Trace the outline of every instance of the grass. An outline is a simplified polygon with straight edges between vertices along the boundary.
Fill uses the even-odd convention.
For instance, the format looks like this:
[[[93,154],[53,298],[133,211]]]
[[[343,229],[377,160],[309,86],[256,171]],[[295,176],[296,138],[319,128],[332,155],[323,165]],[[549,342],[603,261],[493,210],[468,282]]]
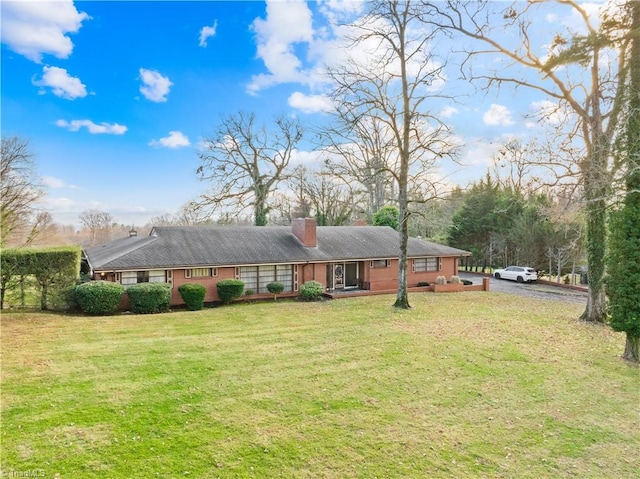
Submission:
[[[411,311],[393,311],[391,296],[345,299],[320,303],[276,302],[234,305],[201,311],[139,316],[129,314],[93,318],[22,312],[2,314],[2,474],[13,478],[30,471],[45,477],[68,477],[375,478],[441,477],[526,478],[633,478],[639,467],[639,370],[620,360],[625,338],[607,328],[575,322],[582,308],[569,304],[523,299],[497,293],[470,292],[461,294],[411,294]]]

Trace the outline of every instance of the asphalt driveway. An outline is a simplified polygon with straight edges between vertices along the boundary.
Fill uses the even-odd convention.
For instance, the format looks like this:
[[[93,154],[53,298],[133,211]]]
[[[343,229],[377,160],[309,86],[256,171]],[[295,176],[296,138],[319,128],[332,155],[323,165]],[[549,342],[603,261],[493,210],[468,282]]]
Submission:
[[[504,280],[500,280],[490,277],[490,291],[502,292],[515,295],[534,298],[552,300],[569,302],[586,305],[587,297],[587,292],[560,287],[552,285],[536,283],[518,283],[514,281]],[[460,279],[465,279],[471,281],[475,284],[482,284],[482,275],[476,274],[459,272]]]

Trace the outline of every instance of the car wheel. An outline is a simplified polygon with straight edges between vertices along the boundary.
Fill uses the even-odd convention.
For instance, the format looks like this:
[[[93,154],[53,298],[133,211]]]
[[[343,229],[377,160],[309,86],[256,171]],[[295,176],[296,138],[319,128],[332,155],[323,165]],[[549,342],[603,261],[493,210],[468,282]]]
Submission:
[[[523,277],[522,276],[518,276],[517,278],[517,282],[519,283],[523,283],[524,281]]]
[[[496,279],[500,279],[501,277],[499,273],[495,273],[495,275],[494,275]]]

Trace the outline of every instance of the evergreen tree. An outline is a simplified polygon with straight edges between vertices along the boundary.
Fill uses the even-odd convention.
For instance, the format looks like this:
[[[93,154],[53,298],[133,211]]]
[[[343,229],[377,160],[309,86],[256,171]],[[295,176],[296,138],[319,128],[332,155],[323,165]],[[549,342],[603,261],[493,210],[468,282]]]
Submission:
[[[635,34],[631,51],[631,57],[629,115],[624,156],[627,164],[626,193],[622,209],[614,214],[611,223],[610,251],[608,265],[607,293],[609,298],[611,326],[614,330],[626,333],[626,345],[623,357],[634,362],[640,362],[640,37],[640,3],[629,2],[633,18],[633,30]]]

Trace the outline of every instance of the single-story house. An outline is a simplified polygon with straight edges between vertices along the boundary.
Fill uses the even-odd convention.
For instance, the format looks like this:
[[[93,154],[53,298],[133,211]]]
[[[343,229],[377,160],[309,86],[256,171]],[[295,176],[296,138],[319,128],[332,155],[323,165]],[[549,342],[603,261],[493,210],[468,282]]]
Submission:
[[[92,278],[118,282],[125,286],[142,282],[166,282],[172,285],[171,305],[183,304],[177,287],[185,283],[202,283],[207,289],[205,301],[213,302],[218,300],[216,284],[220,279],[235,278],[242,280],[250,296],[259,297],[268,293],[267,284],[274,281],[281,282],[285,288],[282,296],[296,296],[300,285],[311,280],[319,281],[328,292],[352,289],[373,292],[397,290],[398,284],[399,233],[390,227],[376,226],[318,226],[314,218],[301,218],[293,221],[291,226],[196,226],[154,227],[148,237],[130,236],[85,250],[85,256]],[[415,287],[421,282],[435,282],[437,275],[449,278],[457,273],[459,258],[471,254],[465,251],[411,237],[408,243],[408,287]]]

